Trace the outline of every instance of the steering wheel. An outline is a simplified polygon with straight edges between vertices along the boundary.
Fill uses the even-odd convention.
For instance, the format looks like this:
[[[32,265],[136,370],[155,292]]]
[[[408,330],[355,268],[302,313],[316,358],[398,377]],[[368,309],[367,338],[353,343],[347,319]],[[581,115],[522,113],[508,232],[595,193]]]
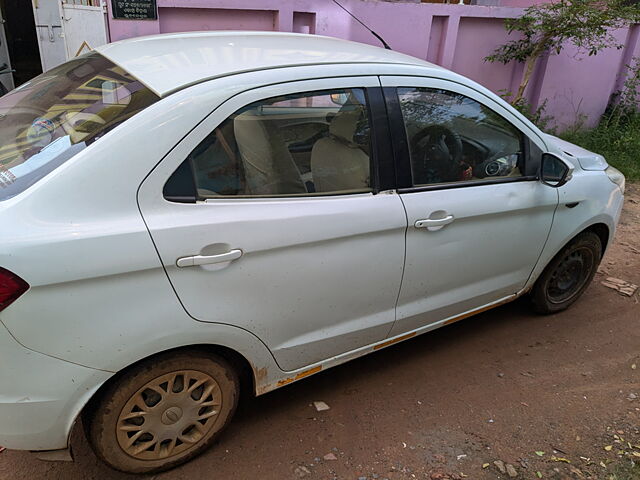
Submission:
[[[415,179],[416,184],[426,184],[448,182],[461,180],[463,170],[462,159],[463,148],[462,141],[459,135],[449,128],[442,125],[429,125],[424,128],[412,138],[410,148],[413,156],[412,160]]]

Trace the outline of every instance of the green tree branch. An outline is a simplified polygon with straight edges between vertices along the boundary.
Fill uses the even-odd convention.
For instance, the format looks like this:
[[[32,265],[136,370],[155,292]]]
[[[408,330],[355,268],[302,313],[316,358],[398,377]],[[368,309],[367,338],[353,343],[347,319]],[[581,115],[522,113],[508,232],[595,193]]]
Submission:
[[[618,29],[640,21],[640,7],[628,0],[559,0],[555,2],[528,7],[520,17],[505,20],[505,28],[509,34],[518,33],[520,38],[509,41],[495,49],[491,55],[485,57],[485,61],[507,63],[514,61],[524,62],[525,66],[522,80],[515,95],[510,101],[514,104],[521,102],[538,60],[544,54],[559,54],[566,44],[571,44],[589,55],[594,55],[606,48],[621,48],[625,46],[619,42],[613,32]]]

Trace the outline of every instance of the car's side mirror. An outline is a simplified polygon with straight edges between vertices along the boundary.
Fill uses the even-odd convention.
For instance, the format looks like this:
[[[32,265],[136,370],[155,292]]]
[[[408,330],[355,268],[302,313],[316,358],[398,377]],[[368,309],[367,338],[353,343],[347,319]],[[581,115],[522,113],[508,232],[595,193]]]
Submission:
[[[540,178],[543,183],[556,188],[561,186],[568,182],[571,178],[573,170],[573,167],[559,157],[549,153],[545,153],[542,157]]]

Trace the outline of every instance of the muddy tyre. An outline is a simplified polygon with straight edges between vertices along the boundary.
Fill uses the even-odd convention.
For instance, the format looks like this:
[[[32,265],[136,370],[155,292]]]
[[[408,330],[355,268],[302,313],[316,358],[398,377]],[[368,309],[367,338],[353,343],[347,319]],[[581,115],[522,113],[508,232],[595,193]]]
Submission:
[[[188,461],[206,450],[216,439],[232,418],[238,402],[239,384],[236,372],[223,358],[198,351],[193,351],[159,356],[132,367],[108,386],[85,412],[83,420],[87,437],[94,451],[99,458],[114,469],[129,473],[154,473],[172,468]]]
[[[601,259],[602,247],[600,238],[594,232],[583,232],[576,237],[557,254],[547,266],[534,285],[530,296],[535,311],[542,314],[549,314],[565,310],[582,295],[594,277]]]

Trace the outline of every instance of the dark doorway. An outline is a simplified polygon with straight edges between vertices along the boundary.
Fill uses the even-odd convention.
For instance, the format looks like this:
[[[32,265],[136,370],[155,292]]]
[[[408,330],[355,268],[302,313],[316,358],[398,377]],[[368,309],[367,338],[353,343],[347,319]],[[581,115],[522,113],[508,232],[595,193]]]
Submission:
[[[9,56],[13,73],[14,83],[16,87],[42,73],[42,67],[32,5],[24,0],[0,0],[0,8],[5,21],[4,26]],[[0,74],[0,80],[6,85],[7,74]]]

